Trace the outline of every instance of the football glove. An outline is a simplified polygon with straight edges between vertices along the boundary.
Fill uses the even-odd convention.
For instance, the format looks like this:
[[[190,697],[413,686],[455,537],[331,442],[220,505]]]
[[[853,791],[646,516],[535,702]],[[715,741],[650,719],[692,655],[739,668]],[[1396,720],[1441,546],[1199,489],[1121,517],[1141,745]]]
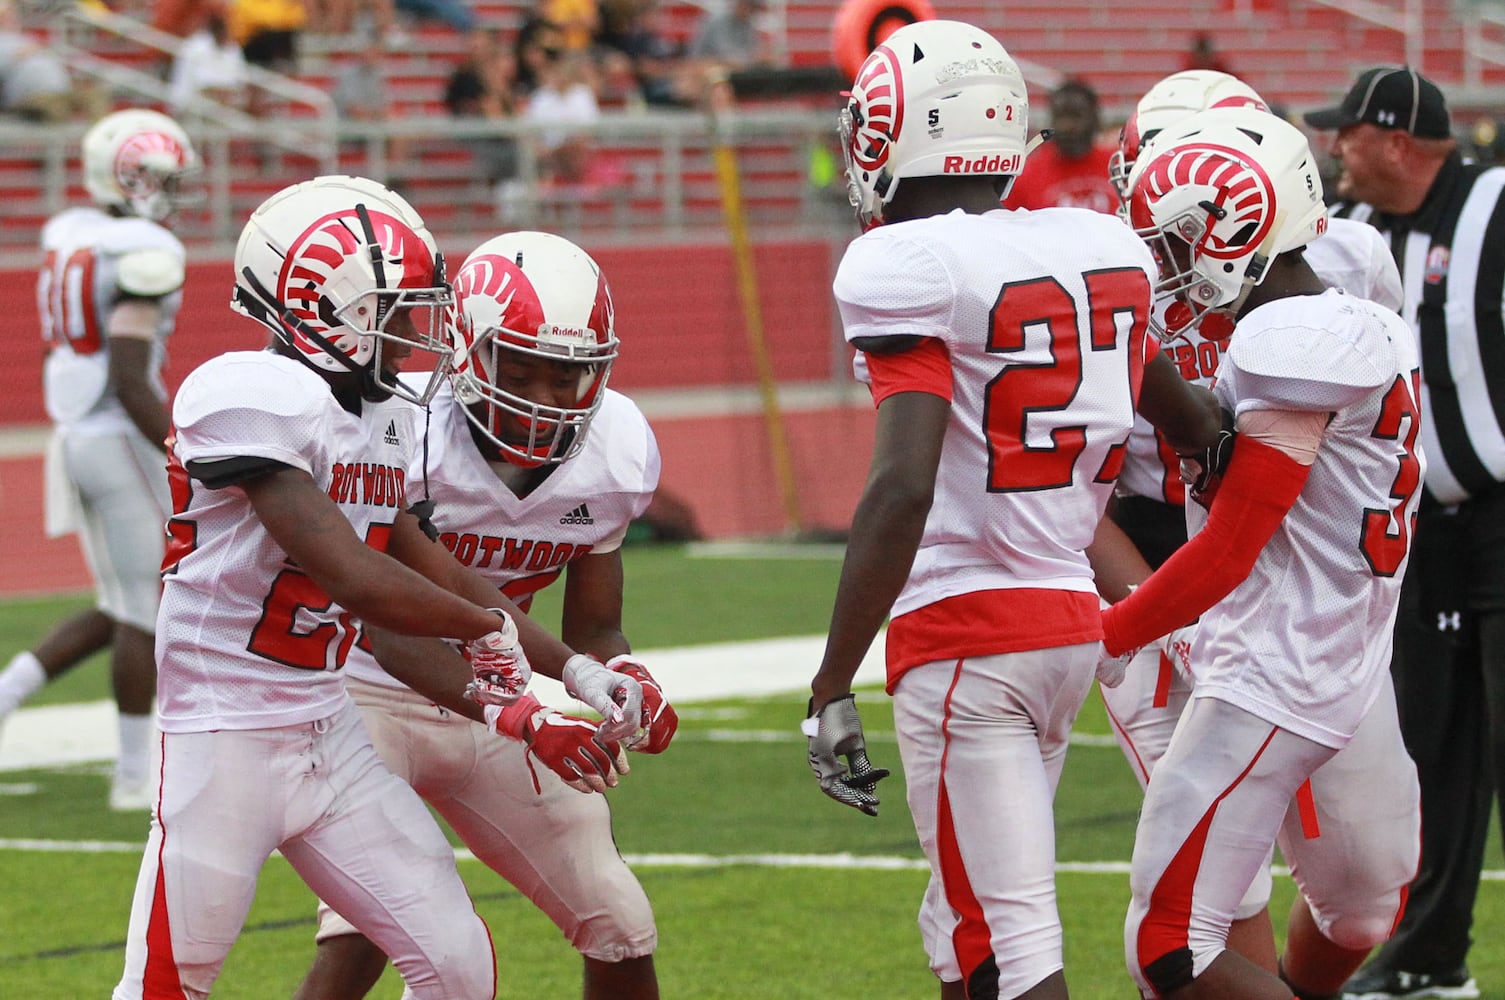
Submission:
[[[642,691],[643,705],[638,729],[624,744],[626,749],[656,755],[666,749],[677,730],[678,720],[677,712],[667,700],[660,686],[641,662],[628,655],[617,655],[606,662],[607,668],[630,677],[638,682]]]
[[[562,680],[569,695],[585,704],[602,717],[601,734],[603,739],[621,741],[636,733],[640,724],[644,696],[640,682],[627,674],[609,670],[594,658],[583,654],[576,654],[567,660],[562,671]]]
[[[862,726],[853,695],[849,693],[829,702],[817,713],[813,711],[813,698],[809,704],[807,717],[801,724],[801,730],[808,739],[808,761],[825,795],[875,817],[880,801],[874,791],[876,784],[891,773],[886,769],[872,767],[867,754]],[[839,755],[847,758],[846,767],[837,759]]]
[[[475,677],[466,688],[465,696],[480,705],[508,706],[521,697],[531,678],[532,670],[520,645],[517,628],[510,615],[500,609],[488,609],[500,616],[502,623],[498,629],[465,643],[460,649],[470,664]]]
[[[1096,669],[1096,680],[1105,687],[1114,688],[1120,685],[1125,678],[1128,666],[1134,657],[1139,651],[1139,647],[1114,656],[1108,653],[1106,646],[1099,642],[1098,658]]]
[[[1237,436],[1235,416],[1227,410],[1222,410],[1222,426],[1213,442],[1201,454],[1180,456],[1180,477],[1188,486],[1190,497],[1205,508],[1210,508],[1230,459]]]
[[[581,792],[601,792],[618,784],[618,775],[629,771],[624,751],[618,742],[600,739],[598,726],[590,720],[564,715],[540,702],[531,695],[524,695],[509,706],[488,705],[484,710],[487,728],[525,742],[528,748],[526,754],[531,772],[534,758],[559,776],[567,785]],[[535,792],[542,792],[537,773],[532,772]]]

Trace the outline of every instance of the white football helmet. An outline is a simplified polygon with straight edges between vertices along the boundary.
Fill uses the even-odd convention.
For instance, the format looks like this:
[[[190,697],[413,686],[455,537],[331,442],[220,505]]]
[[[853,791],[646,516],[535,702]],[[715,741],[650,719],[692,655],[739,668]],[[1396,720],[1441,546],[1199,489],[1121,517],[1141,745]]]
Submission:
[[[1304,246],[1327,230],[1326,208],[1317,167],[1303,132],[1283,119],[1254,107],[1209,109],[1189,116],[1161,132],[1142,149],[1129,179],[1129,221],[1155,253],[1161,270],[1155,298],[1175,298],[1156,334],[1167,340],[1199,325],[1213,312],[1234,316],[1251,289],[1263,280],[1272,257]]]
[[[102,207],[115,207],[134,215],[155,221],[165,219],[182,200],[181,193],[185,178],[199,168],[198,157],[185,131],[171,118],[154,110],[128,109],[106,115],[89,128],[82,141],[83,184],[93,200]]]
[[[1265,112],[1270,109],[1258,93],[1238,78],[1227,73],[1209,70],[1187,70],[1167,76],[1151,87],[1139,101],[1120,132],[1118,148],[1110,157],[1109,174],[1122,199],[1127,200],[1127,180],[1141,148],[1159,132],[1193,113],[1212,108],[1235,107],[1253,107]]]
[[[501,235],[485,242],[468,256],[456,275],[452,330],[455,359],[453,387],[473,427],[511,463],[527,467],[561,463],[580,451],[591,421],[601,405],[618,346],[609,286],[594,259],[568,240],[548,233],[525,231]],[[507,389],[505,368],[510,354],[581,368],[581,373],[572,406],[534,400]]]
[[[926,20],[904,26],[892,34],[864,60],[838,120],[849,196],[864,229],[883,223],[882,208],[892,200],[902,178],[928,176],[1018,176],[1028,151],[1027,134],[1028,104],[1026,86],[1017,65],[997,40],[981,29],[958,21]]]
[[[236,281],[231,306],[264,325],[301,360],[322,372],[361,372],[365,397],[376,400],[392,394],[424,406],[447,374],[452,359],[445,318],[454,296],[445,279],[443,258],[422,219],[406,200],[377,182],[360,177],[331,175],[291,185],[271,196],[254,211],[241,233],[234,259]],[[417,389],[397,381],[395,368],[415,352],[424,352],[407,367],[434,373],[425,386]]]

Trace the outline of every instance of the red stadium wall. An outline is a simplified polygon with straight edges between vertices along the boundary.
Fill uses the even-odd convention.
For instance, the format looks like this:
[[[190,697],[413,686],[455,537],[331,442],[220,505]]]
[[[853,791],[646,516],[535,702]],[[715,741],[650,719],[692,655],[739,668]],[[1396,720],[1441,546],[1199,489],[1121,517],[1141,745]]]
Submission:
[[[650,401],[671,390],[700,390],[700,401],[687,415],[659,416],[647,405],[664,457],[662,489],[688,504],[704,532],[712,538],[778,534],[787,527],[765,426],[759,415],[717,412],[727,388],[754,386],[756,366],[747,346],[731,255],[719,245],[593,250],[611,280],[623,353],[614,371],[612,386]],[[760,244],[756,254],[763,322],[774,369],[780,382],[822,382],[847,366],[847,353],[838,344],[830,287],[838,249],[824,242]],[[849,523],[866,471],[874,424],[871,406],[855,405],[787,413],[785,420],[804,528],[841,530]],[[86,584],[73,540],[41,539],[40,458],[32,452],[0,459],[0,486],[10,515],[0,526],[0,549],[14,559],[13,589],[36,592]],[[172,341],[168,380],[173,387],[198,363],[228,349],[254,349],[264,342],[260,327],[229,310],[230,263],[223,260],[190,264],[182,312]],[[0,311],[11,334],[0,340],[0,429],[24,430],[46,424],[39,379],[41,352],[31,271],[0,271]]]

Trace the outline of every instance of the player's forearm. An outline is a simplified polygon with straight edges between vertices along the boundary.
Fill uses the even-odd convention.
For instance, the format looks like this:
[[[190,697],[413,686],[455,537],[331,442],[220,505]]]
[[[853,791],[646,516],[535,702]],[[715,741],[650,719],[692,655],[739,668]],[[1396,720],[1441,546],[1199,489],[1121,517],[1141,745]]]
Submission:
[[[842,570],[823,659],[811,685],[816,712],[829,701],[849,691],[856,672],[905,583],[919,545],[930,505],[929,494],[920,495],[900,488],[889,490],[877,479],[869,485],[854,517],[854,526]]]
[[[1297,499],[1311,469],[1274,448],[1249,438],[1237,442],[1221,489],[1210,510],[1207,525],[1157,569],[1135,592],[1103,613],[1104,641],[1109,653],[1117,655],[1154,640],[1196,619],[1228,594],[1247,577],[1263,549]]]
[[[1203,451],[1213,442],[1222,426],[1220,408],[1213,394],[1204,388],[1185,381],[1167,357],[1161,353],[1146,364],[1137,411],[1159,430],[1177,454],[1195,454]]]
[[[135,384],[127,386],[117,386],[116,395],[128,417],[141,434],[160,451],[166,452],[166,440],[170,432],[170,420],[166,406],[146,384]]]
[[[440,706],[478,722],[485,722],[481,706],[465,697],[464,692],[473,676],[472,670],[462,656],[452,647],[437,639],[404,636],[368,626],[366,630],[377,660],[389,674]]]
[[[1093,542],[1086,548],[1086,554],[1094,572],[1098,593],[1109,602],[1123,600],[1132,589],[1151,575],[1151,568],[1128,535],[1107,515],[1100,520]]]

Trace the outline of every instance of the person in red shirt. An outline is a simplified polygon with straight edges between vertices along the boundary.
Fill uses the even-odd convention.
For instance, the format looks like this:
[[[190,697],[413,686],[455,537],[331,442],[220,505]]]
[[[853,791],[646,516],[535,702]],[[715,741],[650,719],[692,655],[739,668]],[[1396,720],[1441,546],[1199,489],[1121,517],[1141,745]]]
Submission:
[[[1101,126],[1098,94],[1090,85],[1080,79],[1068,79],[1051,92],[1050,103],[1051,139],[1030,154],[1022,172],[1004,203],[1006,207],[1034,209],[1058,206],[1084,208],[1107,213],[1115,212],[1118,206],[1117,196],[1108,178],[1108,164],[1113,148],[1097,141]]]

